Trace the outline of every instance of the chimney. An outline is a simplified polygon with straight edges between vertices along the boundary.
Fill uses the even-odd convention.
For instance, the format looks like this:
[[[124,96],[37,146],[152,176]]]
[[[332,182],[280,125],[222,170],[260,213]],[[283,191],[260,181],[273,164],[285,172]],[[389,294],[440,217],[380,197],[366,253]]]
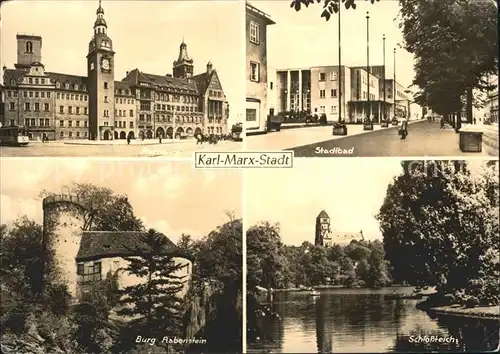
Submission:
[[[128,78],[129,74],[129,71],[126,71],[126,75]]]
[[[211,74],[213,70],[213,67],[211,62],[208,62],[207,65],[207,74]]]

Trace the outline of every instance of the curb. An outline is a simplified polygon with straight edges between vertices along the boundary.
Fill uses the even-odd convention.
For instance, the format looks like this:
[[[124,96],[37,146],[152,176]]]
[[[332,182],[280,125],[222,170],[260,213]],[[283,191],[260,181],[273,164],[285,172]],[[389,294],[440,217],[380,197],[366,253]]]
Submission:
[[[111,144],[107,143],[103,144],[93,144],[74,142],[63,142],[64,145],[68,145],[89,146],[145,146],[162,145],[166,145],[178,143],[185,143],[196,142],[194,141],[188,140],[186,141],[170,142],[162,143],[156,142],[137,144]]]

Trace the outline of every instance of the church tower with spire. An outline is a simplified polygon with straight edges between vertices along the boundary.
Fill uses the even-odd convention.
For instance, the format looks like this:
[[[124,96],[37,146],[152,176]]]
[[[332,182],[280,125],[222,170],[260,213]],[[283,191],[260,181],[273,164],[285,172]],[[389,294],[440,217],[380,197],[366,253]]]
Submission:
[[[173,76],[176,78],[189,78],[193,76],[193,71],[194,67],[193,63],[193,59],[190,58],[187,51],[187,46],[183,38],[183,40],[180,46],[179,55],[178,59],[173,63]]]
[[[104,11],[99,0],[99,6],[96,12],[97,17],[93,27],[93,36],[89,44],[89,49],[87,57],[87,64],[88,80],[87,84],[89,92],[89,138],[92,140],[113,140],[114,132],[114,54],[112,41],[107,34],[107,25],[104,16]]]
[[[322,210],[316,218],[315,242],[315,245],[320,246],[326,247],[332,245],[331,229],[330,224],[330,218],[326,211]]]

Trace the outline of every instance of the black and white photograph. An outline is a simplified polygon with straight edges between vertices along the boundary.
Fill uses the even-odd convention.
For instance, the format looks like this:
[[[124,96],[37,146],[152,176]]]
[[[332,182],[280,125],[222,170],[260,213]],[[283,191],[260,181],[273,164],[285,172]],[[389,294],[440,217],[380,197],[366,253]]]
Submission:
[[[190,162],[123,162],[71,159],[47,161],[21,158],[2,160],[0,251],[2,284],[0,309],[2,334],[0,351],[5,354],[66,353],[242,353],[242,186],[241,171],[209,171],[192,169]]]
[[[293,170],[254,170],[247,172],[245,226],[246,231],[247,353],[283,353],[484,352],[496,351],[499,346],[500,302],[499,164],[497,160],[413,160],[387,159],[354,159],[298,159]]]
[[[450,0],[437,1],[427,0],[362,1],[358,0],[271,0],[246,2],[246,148],[254,151],[277,150],[292,150],[296,157],[413,157],[426,156],[439,157],[498,156],[498,10],[496,1]]]
[[[223,1],[117,1],[101,0],[39,1],[2,1],[1,12],[1,52],[0,151],[2,157],[48,156],[75,157],[101,156],[106,157],[189,157],[196,151],[238,151],[242,149],[245,87],[242,77],[244,72],[243,3]]]

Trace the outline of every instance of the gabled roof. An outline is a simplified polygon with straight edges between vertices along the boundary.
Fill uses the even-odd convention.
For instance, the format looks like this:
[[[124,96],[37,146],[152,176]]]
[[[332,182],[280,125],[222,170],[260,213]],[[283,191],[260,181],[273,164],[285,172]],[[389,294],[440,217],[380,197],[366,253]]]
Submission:
[[[113,231],[109,232],[103,231],[84,231],[82,235],[80,246],[76,259],[78,261],[87,261],[108,258],[135,256],[131,250],[138,247],[142,248],[146,247],[141,238],[146,235],[146,232]],[[181,257],[187,258],[169,238],[161,234],[166,240],[165,254]]]
[[[197,94],[199,93],[197,86],[196,81],[192,79],[176,78],[167,76],[163,76],[141,72],[139,69],[135,69],[130,71],[126,77],[122,81],[128,82],[132,86],[137,86],[141,82],[150,84],[156,86],[165,87],[166,90],[184,90],[190,93]]]
[[[329,218],[329,216],[326,212],[325,210],[320,210],[322,211],[318,214],[317,218]]]

